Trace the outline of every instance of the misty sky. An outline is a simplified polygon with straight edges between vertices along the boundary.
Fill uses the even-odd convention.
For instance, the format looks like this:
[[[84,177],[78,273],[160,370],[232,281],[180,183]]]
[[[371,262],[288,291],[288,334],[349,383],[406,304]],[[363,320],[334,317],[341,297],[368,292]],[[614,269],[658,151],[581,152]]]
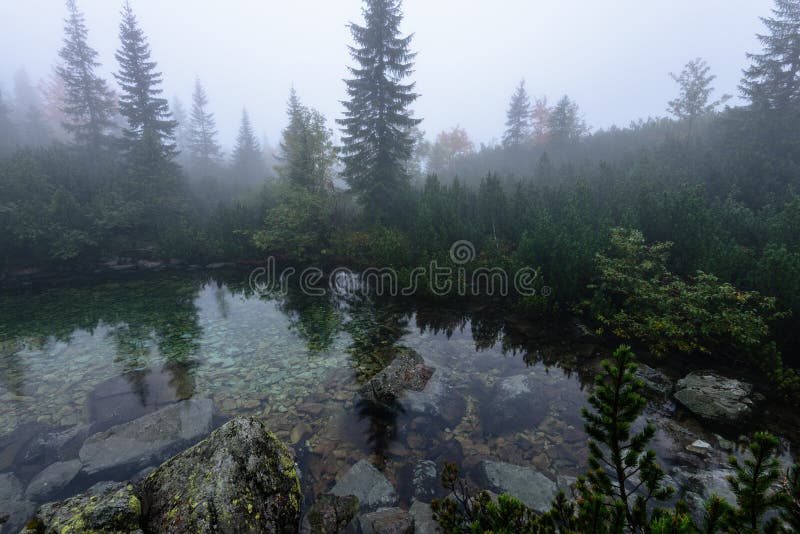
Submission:
[[[769,15],[772,0],[481,0],[404,0],[404,32],[414,32],[413,49],[418,52],[414,77],[421,96],[414,107],[429,138],[456,124],[463,126],[475,141],[488,143],[502,136],[507,104],[515,85],[524,77],[531,95],[547,95],[551,103],[566,92],[578,102],[588,123],[595,128],[627,124],[633,119],[664,115],[666,103],[677,91],[667,73],[678,72],[686,62],[698,56],[707,59],[717,77],[717,93],[738,94],[737,85],[747,61],[744,53],[760,50],[754,33],[763,31],[758,17]],[[243,105],[248,108],[257,131],[266,135],[274,146],[285,123],[285,102],[293,83],[304,103],[323,111],[330,123],[341,114],[350,38],[346,22],[360,21],[361,0],[131,0],[165,80],[165,96],[178,95],[188,110],[195,76],[202,78],[219,126],[221,144],[232,146]],[[0,85],[7,96],[15,70],[24,66],[34,81],[49,74],[62,41],[65,8],[61,0],[0,0]],[[116,69],[115,55],[121,0],[77,0],[90,28],[90,44],[99,51],[105,75]]]

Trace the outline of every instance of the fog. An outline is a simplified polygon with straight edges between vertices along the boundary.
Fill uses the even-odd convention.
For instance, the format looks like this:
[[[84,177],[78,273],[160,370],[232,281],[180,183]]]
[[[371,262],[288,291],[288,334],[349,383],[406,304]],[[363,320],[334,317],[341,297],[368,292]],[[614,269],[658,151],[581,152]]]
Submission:
[[[508,101],[518,80],[525,78],[531,96],[548,95],[550,102],[567,93],[580,105],[586,121],[594,130],[644,117],[665,115],[666,102],[676,93],[668,72],[679,72],[686,62],[699,56],[707,60],[717,78],[716,92],[736,95],[742,69],[747,65],[746,52],[759,49],[755,34],[763,30],[759,17],[770,14],[770,0],[678,0],[670,2],[617,1],[613,2],[521,0],[490,2],[470,0],[405,0],[403,31],[416,34],[411,47],[418,53],[413,77],[421,96],[413,106],[429,139],[458,123],[478,142],[491,143],[501,137]],[[188,109],[195,76],[203,81],[220,131],[220,142],[230,151],[244,106],[250,111],[256,131],[276,144],[285,121],[285,102],[293,84],[304,103],[323,111],[331,125],[342,114],[349,40],[348,21],[360,22],[361,0],[321,0],[290,2],[235,0],[224,2],[181,0],[133,0],[132,4],[164,77],[165,97],[177,95]],[[23,66],[34,82],[50,74],[63,38],[64,3],[60,0],[1,0],[0,15],[0,87],[9,95],[14,73]],[[112,82],[121,1],[79,0],[90,30],[89,43],[100,52],[101,72]]]

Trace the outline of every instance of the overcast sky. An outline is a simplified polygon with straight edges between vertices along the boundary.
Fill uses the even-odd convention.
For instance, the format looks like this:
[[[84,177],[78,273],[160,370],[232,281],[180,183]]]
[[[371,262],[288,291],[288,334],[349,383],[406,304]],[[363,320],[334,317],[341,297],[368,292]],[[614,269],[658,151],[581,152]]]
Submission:
[[[458,123],[478,142],[490,142],[503,134],[506,106],[515,86],[523,76],[532,96],[547,95],[552,103],[565,92],[578,102],[588,123],[596,129],[665,113],[666,102],[675,95],[675,86],[667,73],[680,71],[685,62],[699,56],[707,59],[717,77],[718,93],[735,94],[747,52],[760,50],[755,34],[763,29],[758,17],[770,14],[770,0],[404,0],[404,32],[414,32],[413,48],[418,54],[414,79],[421,95],[414,107],[429,138]],[[323,111],[331,124],[341,114],[350,39],[347,21],[361,22],[361,0],[131,0],[165,80],[165,96],[177,95],[189,108],[194,77],[199,76],[206,87],[224,146],[232,145],[243,105],[250,111],[255,127],[275,144],[285,121],[285,101],[293,83],[304,103]],[[64,2],[60,0],[0,0],[0,86],[7,95],[15,71],[23,66],[34,81],[48,74],[55,62],[63,34]],[[105,74],[116,69],[115,55],[121,0],[76,0],[87,18],[91,45],[99,51]]]

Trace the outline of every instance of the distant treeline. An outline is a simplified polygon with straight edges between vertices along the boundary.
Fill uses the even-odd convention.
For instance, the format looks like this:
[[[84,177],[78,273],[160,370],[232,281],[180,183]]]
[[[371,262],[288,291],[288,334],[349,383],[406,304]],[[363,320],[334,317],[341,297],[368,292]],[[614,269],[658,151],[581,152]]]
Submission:
[[[549,297],[509,302],[533,314],[587,310],[601,330],[650,344],[651,350],[721,353],[754,362],[791,389],[793,377],[784,375],[779,353],[794,354],[800,343],[795,326],[800,309],[800,92],[800,35],[800,1],[778,0],[759,54],[751,54],[752,65],[744,74],[741,89],[747,105],[719,110],[725,98],[711,101],[713,77],[701,59],[691,61],[676,79],[679,94],[666,105],[672,116],[590,134],[574,102],[565,96],[550,108],[543,99],[531,104],[522,82],[510,101],[503,144],[476,149],[459,127],[440,135],[432,146],[426,143],[409,109],[416,97],[412,84],[401,83],[413,67],[409,39],[399,36],[400,8],[398,0],[366,0],[365,26],[350,25],[355,43],[340,145],[336,146],[323,116],[291,93],[274,178],[268,180],[266,165],[246,113],[232,161],[225,169],[204,90],[198,81],[190,119],[179,119],[159,95],[161,78],[130,6],[125,6],[120,32],[118,95],[94,71],[96,64],[79,11],[71,0],[60,70],[63,141],[34,148],[43,133],[17,138],[39,120],[34,108],[24,118],[0,104],[0,139],[17,141],[0,148],[0,258],[3,268],[38,265],[94,263],[133,249],[153,257],[205,261],[276,257],[286,263],[410,269],[436,259],[446,264],[451,243],[469,239],[479,252],[473,266],[535,267],[553,292]],[[769,354],[749,354],[769,341],[776,343]]]

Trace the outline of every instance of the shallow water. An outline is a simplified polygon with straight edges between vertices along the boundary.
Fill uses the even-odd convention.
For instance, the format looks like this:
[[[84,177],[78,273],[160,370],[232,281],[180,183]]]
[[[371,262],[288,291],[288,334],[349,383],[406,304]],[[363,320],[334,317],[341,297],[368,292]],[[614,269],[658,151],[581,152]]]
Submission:
[[[237,414],[258,416],[295,450],[307,499],[327,489],[358,460],[366,457],[396,485],[402,501],[408,504],[413,491],[414,469],[421,460],[454,461],[479,484],[478,465],[483,458],[534,466],[552,479],[576,476],[585,469],[588,451],[580,413],[601,356],[608,356],[610,348],[580,334],[573,324],[538,324],[501,313],[490,305],[463,303],[454,308],[414,303],[374,303],[367,299],[343,301],[290,295],[261,297],[248,292],[245,273],[212,276],[182,272],[3,296],[0,314],[0,472],[13,472],[24,484],[51,462],[77,457],[80,439],[42,455],[26,453],[40,436],[63,430],[90,433],[127,421],[181,399],[200,397],[213,399],[217,424]],[[391,407],[377,408],[360,401],[359,386],[391,362],[399,346],[416,350],[435,371],[424,391],[408,392]],[[693,461],[683,448],[694,439],[718,440],[711,429],[677,410],[668,398],[653,395],[646,417],[660,426],[654,445],[663,461],[670,465]],[[77,478],[58,497],[81,491],[95,480]],[[743,429],[722,429],[713,431],[735,443]]]

